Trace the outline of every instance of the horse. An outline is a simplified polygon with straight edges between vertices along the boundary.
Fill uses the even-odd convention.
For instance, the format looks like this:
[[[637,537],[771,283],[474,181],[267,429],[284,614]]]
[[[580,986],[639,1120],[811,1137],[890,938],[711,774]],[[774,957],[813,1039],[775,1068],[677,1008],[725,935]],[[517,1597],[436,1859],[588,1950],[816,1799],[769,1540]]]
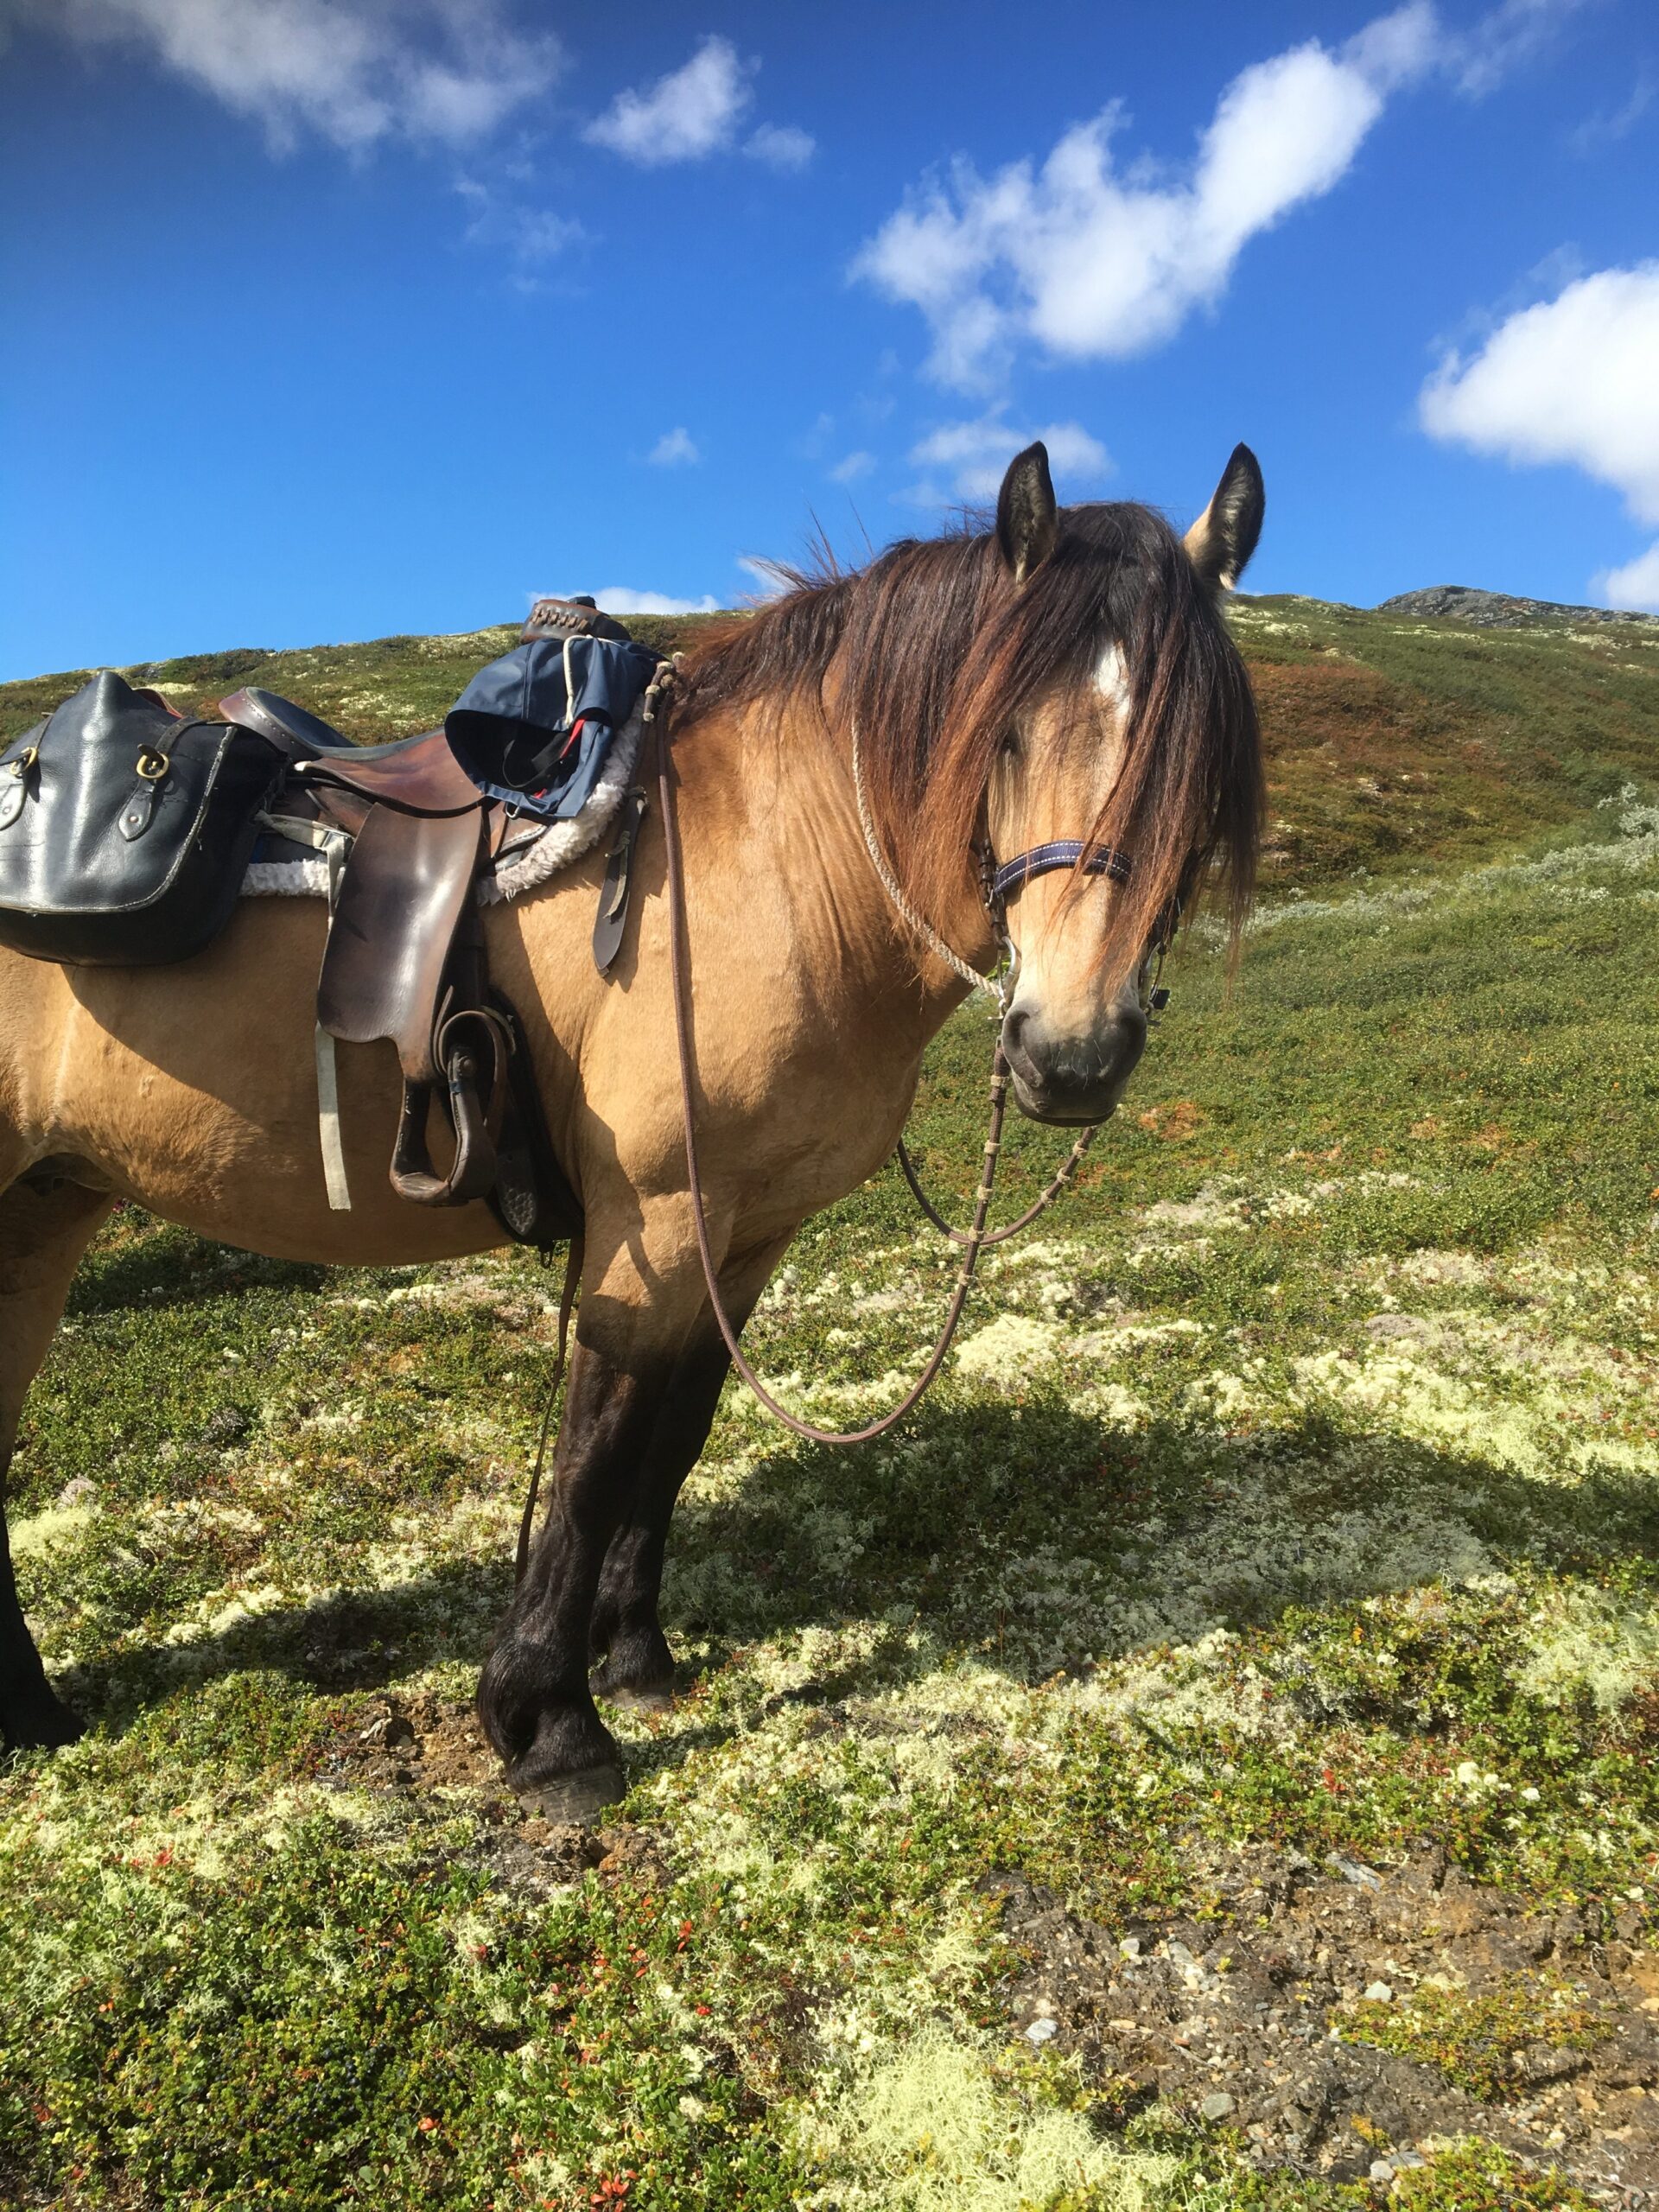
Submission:
[[[859,569],[824,566],[698,644],[678,671],[671,739],[695,1072],[683,1103],[677,1057],[664,820],[654,807],[639,838],[631,931],[607,978],[588,950],[602,856],[486,912],[490,970],[519,1010],[554,1147],[583,1211],[579,1313],[545,1510],[518,1587],[483,1660],[477,1711],[515,1792],[551,1819],[587,1819],[624,1792],[621,1758],[594,1700],[658,1707],[671,1696],[676,1664],[658,1617],[659,1585],[675,1498],[703,1447],[729,1368],[692,1218],[682,1112],[696,1116],[706,1237],[721,1303],[740,1329],[802,1222],[869,1179],[895,1152],[930,1040],[1007,939],[1018,966],[1000,1032],[1019,1109],[1043,1123],[1094,1123],[1113,1112],[1145,1045],[1149,956],[1203,879],[1239,925],[1249,906],[1264,798],[1256,712],[1222,607],[1259,537],[1264,496],[1255,456],[1237,447],[1209,505],[1184,537],[1141,504],[1058,505],[1039,443],[1010,462],[992,523],[968,517],[941,537],[899,541]],[[206,951],[168,969],[65,968],[0,952],[0,1732],[12,1748],[72,1742],[81,1726],[51,1688],[21,1609],[5,1532],[4,1483],[25,1394],[48,1352],[80,1255],[118,1199],[250,1252],[305,1262],[396,1265],[456,1259],[506,1241],[483,1203],[437,1211],[397,1200],[383,1173],[400,1086],[390,1046],[355,1046],[339,1058],[340,1114],[354,1206],[330,1211],[317,1144],[311,1033],[327,909],[318,899],[247,899]],[[1083,858],[988,900],[984,869],[1001,855],[1079,839]],[[1102,874],[1089,858],[1110,848],[1133,864]]]

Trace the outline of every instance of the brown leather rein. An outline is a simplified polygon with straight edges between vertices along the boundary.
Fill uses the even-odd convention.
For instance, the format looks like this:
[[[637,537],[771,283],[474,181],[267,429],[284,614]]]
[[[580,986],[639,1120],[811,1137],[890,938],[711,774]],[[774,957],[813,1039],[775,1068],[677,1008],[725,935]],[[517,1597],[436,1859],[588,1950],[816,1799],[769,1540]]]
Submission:
[[[917,1381],[896,1406],[861,1428],[840,1433],[801,1420],[777,1400],[747,1363],[721,1296],[708,1228],[696,1138],[693,1056],[682,854],[665,702],[672,684],[671,664],[666,664],[647,697],[645,719],[657,737],[657,776],[664,840],[671,966],[688,1178],[697,1244],[711,1309],[736,1371],[767,1413],[808,1441],[846,1446],[874,1440],[891,1428],[914,1408],[938,1375],[958,1326],[982,1251],[1014,1236],[1037,1218],[1069,1185],[1096,1131],[1084,1130],[1057,1175],[1035,1203],[1015,1221],[993,1231],[985,1228],[999,1159],[1010,1074],[999,1037],[989,1088],[989,1125],[969,1230],[952,1229],[927,1198],[901,1139],[898,1156],[907,1184],[926,1217],[963,1252],[944,1325]],[[1090,872],[1127,875],[1128,863],[1115,855]],[[988,876],[988,907],[998,919],[1003,884],[998,881],[994,904]],[[1038,867],[1024,868],[1020,881],[1045,865],[1061,865],[1046,856]],[[996,874],[1013,880],[1007,868]]]
[[[918,1378],[898,1405],[860,1430],[830,1431],[798,1417],[775,1398],[747,1361],[721,1293],[707,1223],[696,1135],[693,1060],[682,855],[668,727],[675,664],[664,660],[645,697],[645,741],[656,738],[658,785],[664,839],[671,969],[688,1181],[697,1245],[710,1307],[736,1372],[762,1407],[786,1428],[810,1441],[846,1446],[873,1440],[912,1412],[937,1377],[950,1349],[983,1249],[1006,1241],[1032,1224],[1068,1187],[1096,1130],[1085,1128],[1047,1188],[1018,1219],[992,1231],[985,1228],[998,1163],[1010,1075],[999,1038],[989,1088],[989,1124],[970,1228],[961,1231],[946,1222],[925,1194],[901,1137],[897,1155],[906,1183],[928,1220],[963,1252],[943,1328]],[[522,1582],[528,1566],[534,1519],[554,1408],[565,1366],[569,1329],[583,1261],[579,1236],[569,1248],[558,1314],[557,1348],[518,1538],[515,1582]],[[1124,880],[1130,863],[1118,854],[1069,844],[1043,847],[999,870],[984,868],[986,902],[1007,953],[1009,945],[1000,918],[1005,892],[1049,868],[1082,863],[1091,872]],[[855,750],[855,765],[861,817],[878,874],[902,918],[914,920],[872,840]],[[970,969],[923,923],[920,932],[939,945],[950,966],[977,986],[989,987],[989,979]]]

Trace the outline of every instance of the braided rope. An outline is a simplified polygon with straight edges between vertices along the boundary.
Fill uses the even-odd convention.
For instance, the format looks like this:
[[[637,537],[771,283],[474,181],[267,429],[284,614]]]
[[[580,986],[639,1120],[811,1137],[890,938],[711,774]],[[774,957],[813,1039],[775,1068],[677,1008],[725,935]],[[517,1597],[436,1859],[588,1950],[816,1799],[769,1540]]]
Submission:
[[[868,804],[862,771],[859,732],[855,716],[851,722],[851,754],[857,810],[866,846],[880,881],[900,918],[930,950],[973,989],[1001,998],[1001,990],[995,980],[967,963],[912,906],[890,871],[880,849]]]
[[[996,1173],[1009,1078],[1007,1061],[998,1046],[991,1079],[989,1124],[970,1230],[964,1237],[961,1264],[942,1328],[921,1373],[897,1405],[860,1428],[843,1432],[825,1429],[791,1412],[771,1393],[746,1358],[722,1299],[708,1224],[696,1142],[694,1106],[695,1077],[684,892],[674,774],[665,724],[653,703],[649,717],[658,724],[657,772],[664,849],[671,963],[688,1188],[697,1248],[710,1308],[736,1372],[766,1412],[803,1439],[830,1446],[851,1446],[869,1440],[888,1431],[918,1405],[944,1363],[973,1283]]]

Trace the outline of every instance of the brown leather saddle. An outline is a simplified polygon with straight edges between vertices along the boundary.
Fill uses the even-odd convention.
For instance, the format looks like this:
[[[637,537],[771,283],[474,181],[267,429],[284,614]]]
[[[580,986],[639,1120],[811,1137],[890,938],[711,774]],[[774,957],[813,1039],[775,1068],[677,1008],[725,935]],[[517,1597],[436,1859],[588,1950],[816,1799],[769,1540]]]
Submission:
[[[477,887],[513,830],[507,808],[477,788],[440,729],[383,746],[358,747],[308,710],[264,690],[243,690],[219,702],[227,720],[270,737],[287,752],[290,765],[264,819],[276,838],[326,855],[329,864],[331,917],[316,999],[320,1126],[331,1206],[350,1208],[339,1122],[333,1045],[391,1040],[397,1052],[404,1090],[390,1177],[399,1195],[422,1205],[455,1205],[487,1198],[512,1236],[539,1245],[563,1240],[580,1230],[582,1210],[552,1150],[516,1011],[488,978]],[[607,620],[577,602],[538,602],[525,636],[566,634]],[[454,1133],[453,1159],[444,1173],[434,1167],[428,1134],[435,1096]]]

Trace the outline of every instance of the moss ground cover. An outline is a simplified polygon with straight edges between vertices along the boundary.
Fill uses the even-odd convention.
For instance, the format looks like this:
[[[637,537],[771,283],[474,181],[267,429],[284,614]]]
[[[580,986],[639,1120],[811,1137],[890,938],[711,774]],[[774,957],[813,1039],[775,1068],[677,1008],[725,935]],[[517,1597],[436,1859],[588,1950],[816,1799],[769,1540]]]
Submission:
[[[549,1354],[556,1285],[522,1255],[431,1269],[322,1274],[219,1250],[128,1211],[91,1255],[27,1419],[10,1507],[23,1595],[50,1665],[94,1724],[83,1745],[0,1770],[0,2201],[42,2203],[1031,2209],[1583,2206],[1659,2180],[1639,2034],[1659,1986],[1649,1934],[1659,1840],[1659,1081],[1649,984],[1659,950],[1659,816],[1633,765],[1654,683],[1572,637],[1487,639],[1260,601],[1243,619],[1259,670],[1349,669],[1422,715],[1485,717],[1466,772],[1510,809],[1480,823],[1340,791],[1332,710],[1286,737],[1274,804],[1319,849],[1268,902],[1230,992],[1219,950],[1196,938],[1135,1089],[1064,1209],[990,1262],[957,1362],[919,1421],[856,1455],[793,1444],[731,1392],[677,1518],[665,1596],[684,1692],[671,1715],[617,1719],[633,1788],[616,1826],[589,1847],[518,1825],[485,1774],[391,1748],[387,1714],[459,1712],[506,1590],[518,1487]],[[952,1272],[889,1176],[807,1229],[753,1325],[760,1366],[801,1408],[836,1418],[884,1402],[916,1369]],[[978,1141],[988,1027],[970,1009],[939,1040],[918,1109],[916,1150],[938,1194],[965,1205]],[[1238,2034],[1317,2018],[1274,2107],[1270,2065],[1208,2076],[1195,2017],[1260,1964]],[[1450,1968],[1363,1913],[1433,1862],[1420,1920],[1465,1945]],[[485,654],[493,639],[406,642],[409,665],[445,693]],[[1006,1207],[1039,1187],[1064,1141],[1023,1128],[1008,1150]],[[1294,2107],[1313,2053],[1344,2052],[1344,2102]],[[1402,2133],[1415,2085],[1460,2099],[1458,2126]],[[1055,1930],[1084,1931],[1099,1972],[1064,1981]],[[1308,1955],[1275,1966],[1283,1879]],[[1169,2002],[1124,1996],[1143,1956]]]

